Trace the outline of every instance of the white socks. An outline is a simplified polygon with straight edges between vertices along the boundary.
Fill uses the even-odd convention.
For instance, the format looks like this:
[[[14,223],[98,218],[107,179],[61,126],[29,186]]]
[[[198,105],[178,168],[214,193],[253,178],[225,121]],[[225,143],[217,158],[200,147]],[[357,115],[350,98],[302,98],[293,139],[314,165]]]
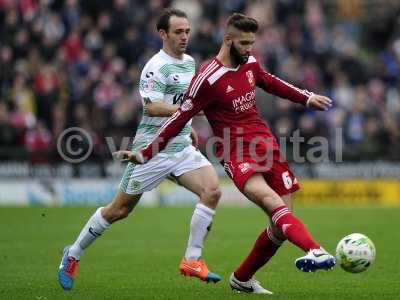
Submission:
[[[200,203],[198,203],[195,209],[191,220],[190,229],[190,234],[187,248],[185,254],[185,258],[189,260],[198,260],[201,256],[202,252],[203,244],[211,225],[215,211]]]
[[[78,260],[80,259],[80,256],[85,248],[86,248],[109,227],[110,223],[104,219],[100,212],[103,207],[99,207],[96,211],[88,221],[80,233],[77,239],[74,243],[69,250],[69,255],[73,257]]]

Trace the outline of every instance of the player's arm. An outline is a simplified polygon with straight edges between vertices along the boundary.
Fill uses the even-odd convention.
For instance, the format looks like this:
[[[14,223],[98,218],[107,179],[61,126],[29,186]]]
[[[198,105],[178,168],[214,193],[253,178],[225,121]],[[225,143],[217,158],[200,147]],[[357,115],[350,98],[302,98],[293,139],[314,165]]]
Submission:
[[[326,110],[332,106],[332,100],[327,97],[320,95],[315,94],[303,89],[298,88],[287,82],[265,71],[262,67],[258,65],[257,86],[261,88],[267,92],[282,98],[284,98],[296,103],[299,103],[317,110]]]
[[[173,115],[179,108],[179,105],[173,105],[162,102],[150,102],[147,104],[145,104],[148,115],[152,117],[169,117]],[[204,116],[204,112],[200,111],[196,116]],[[146,103],[146,99],[144,99],[145,101]]]
[[[182,105],[178,110],[160,129],[155,137],[152,142],[139,152],[138,153],[126,152],[122,158],[122,160],[127,160],[133,162],[140,163],[144,163],[151,159],[155,155],[161,151],[165,148],[169,140],[177,135],[191,118],[204,108],[201,104],[201,101],[196,102],[197,104],[195,106],[191,98],[187,98]]]
[[[173,115],[177,110],[180,106],[166,103],[164,99],[166,93],[167,79],[164,75],[159,72],[159,66],[152,64],[153,65],[146,66],[141,75],[140,80],[139,87],[139,91],[143,101],[144,110],[147,115],[151,117],[169,117]]]
[[[196,89],[189,88],[184,101],[176,113],[161,127],[152,141],[152,142],[139,152],[135,153],[128,151],[118,151],[113,154],[116,158],[122,161],[129,161],[137,163],[144,163],[151,159],[155,155],[165,148],[169,140],[177,135],[192,117],[209,105],[211,98],[206,91],[206,83],[203,83]],[[192,84],[195,82],[193,79]]]
[[[159,152],[163,150],[170,139],[177,135],[191,118],[204,108],[204,106],[193,106],[193,107],[190,111],[186,111],[178,108],[178,109],[168,121],[160,129],[156,136],[150,144],[140,152],[136,153],[127,150],[123,150],[117,151],[113,153],[113,157],[123,162],[126,161],[130,161],[136,163],[144,163],[149,160],[155,155]],[[193,145],[197,150],[198,146],[198,136],[195,130],[192,128],[190,135]],[[188,99],[182,105],[187,105],[190,109],[190,102],[186,102]]]
[[[196,115],[200,111],[204,109],[207,104],[209,98],[201,96],[204,93],[200,93],[195,96],[191,96],[189,90],[186,98],[176,113],[161,127],[156,136],[151,143],[141,150],[138,156],[139,158],[143,158],[143,162],[146,162],[159,152],[163,150],[166,146],[169,140],[177,135],[192,117]]]
[[[180,105],[174,105],[162,102],[161,101],[161,100],[157,101],[153,101],[152,102],[150,98],[144,98],[144,103],[145,109],[150,117],[169,117],[173,115],[178,109]]]

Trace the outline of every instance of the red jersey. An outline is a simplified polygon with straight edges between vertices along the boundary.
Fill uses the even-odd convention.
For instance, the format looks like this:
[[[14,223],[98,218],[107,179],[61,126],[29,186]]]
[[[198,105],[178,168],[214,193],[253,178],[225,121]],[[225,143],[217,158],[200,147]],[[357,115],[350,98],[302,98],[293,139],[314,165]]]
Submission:
[[[152,143],[142,150],[143,157],[147,160],[154,156],[156,151],[161,151],[172,137],[176,136],[189,120],[203,109],[216,137],[223,139],[225,134],[229,134],[230,153],[242,150],[237,148],[237,141],[239,137],[245,150],[253,140],[258,141],[256,148],[257,152],[278,149],[278,144],[268,125],[261,119],[256,104],[256,86],[269,93],[305,105],[311,93],[300,89],[270,74],[263,69],[254,57],[250,55],[248,62],[234,69],[225,67],[217,58],[212,59],[208,64],[204,65],[194,77],[185,95],[185,99],[180,108],[161,128]],[[217,147],[217,155],[226,150],[221,142]]]

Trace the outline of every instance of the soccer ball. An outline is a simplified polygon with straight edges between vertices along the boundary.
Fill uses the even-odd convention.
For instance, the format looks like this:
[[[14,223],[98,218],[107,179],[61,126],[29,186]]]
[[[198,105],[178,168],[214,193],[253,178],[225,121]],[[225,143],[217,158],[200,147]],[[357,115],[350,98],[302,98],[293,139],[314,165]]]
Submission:
[[[353,273],[357,273],[365,271],[372,264],[375,259],[375,253],[376,255],[375,247],[372,241],[366,236],[362,234],[358,233],[354,233],[344,237],[339,242],[336,249],[336,257],[337,261],[340,265],[345,271]]]

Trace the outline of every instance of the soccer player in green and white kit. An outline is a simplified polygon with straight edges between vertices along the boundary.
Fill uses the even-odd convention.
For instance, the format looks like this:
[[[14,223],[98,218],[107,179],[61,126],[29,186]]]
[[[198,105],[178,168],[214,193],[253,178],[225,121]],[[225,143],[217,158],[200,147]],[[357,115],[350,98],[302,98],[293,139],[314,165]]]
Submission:
[[[210,163],[191,143],[191,120],[176,137],[171,140],[166,149],[145,164],[141,165],[130,163],[127,166],[120,184],[120,188],[113,201],[106,206],[98,208],[86,224],[73,244],[65,247],[58,274],[59,283],[65,289],[72,289],[81,256],[84,250],[114,222],[127,217],[141,198],[143,192],[151,190],[160,184],[162,180],[171,175],[175,177],[179,184],[198,195],[200,200],[196,206],[191,220],[189,240],[185,254],[179,267],[182,274],[197,277],[204,281],[218,282],[220,278],[217,274],[210,272],[201,257],[204,240],[210,228],[221,193],[219,189],[218,176]],[[151,141],[158,130],[172,114],[176,112],[195,72],[195,63],[192,57],[185,53],[190,32],[190,27],[186,14],[178,9],[167,9],[162,12],[157,23],[157,29],[163,41],[163,48],[148,61],[143,70],[140,81],[140,93],[142,97],[144,110],[143,117],[137,131],[132,150],[137,151],[144,147]]]

